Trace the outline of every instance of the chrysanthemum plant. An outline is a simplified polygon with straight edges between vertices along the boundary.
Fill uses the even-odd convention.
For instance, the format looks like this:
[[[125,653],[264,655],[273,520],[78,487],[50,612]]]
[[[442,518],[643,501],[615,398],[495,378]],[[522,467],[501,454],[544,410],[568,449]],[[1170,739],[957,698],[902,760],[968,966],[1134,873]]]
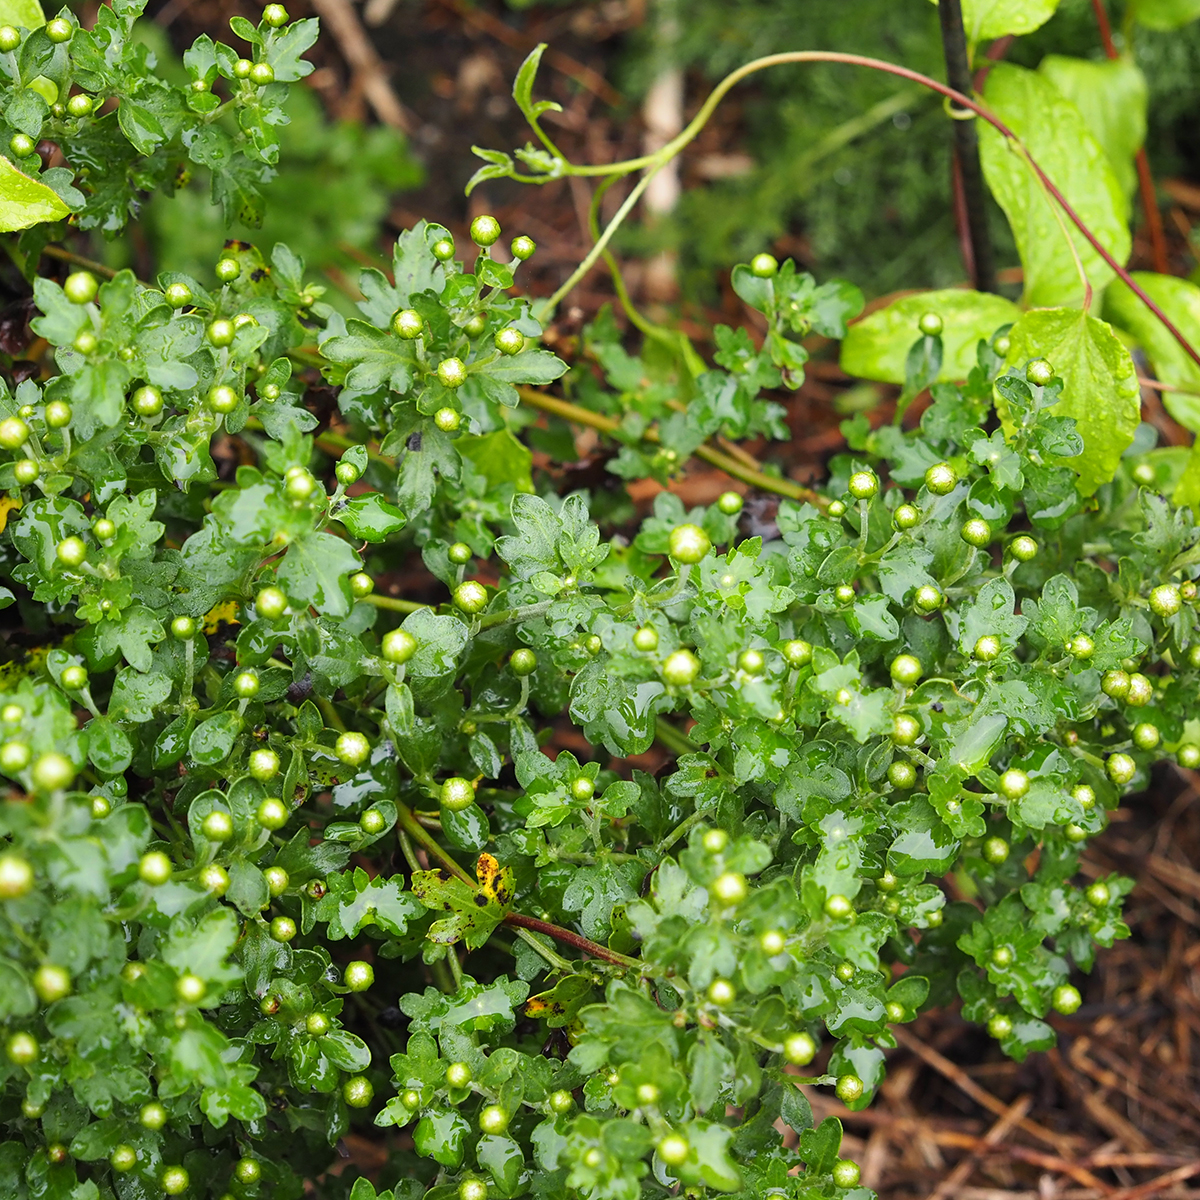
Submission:
[[[288,83],[302,78],[317,26],[268,4],[257,26],[236,17],[237,49],[202,38],[184,55],[190,84],[164,83],[132,32],[142,4],[118,0],[84,30],[69,12],[0,27],[3,245],[33,287],[35,363],[0,390],[7,662],[0,685],[0,1123],[0,1195],[16,1200],[392,1196],[409,1200],[869,1197],[832,1117],[814,1128],[806,1088],[858,1109],[872,1102],[898,1027],[930,1007],[957,1004],[1017,1060],[1053,1044],[1052,1013],[1072,1014],[1098,949],[1127,934],[1120,910],[1129,879],[1080,874],[1081,851],[1159,758],[1200,765],[1197,484],[1200,472],[1138,424],[1138,383],[1126,342],[1091,311],[1103,286],[1165,373],[1196,355],[1159,322],[1102,218],[1111,167],[1081,123],[1071,175],[1029,146],[1002,96],[977,102],[989,178],[1018,230],[1028,288],[1024,304],[965,290],[906,298],[860,322],[861,293],[763,254],[732,272],[751,327],[716,327],[712,358],[632,311],[636,344],[605,314],[557,355],[539,344],[558,302],[607,248],[641,181],[557,296],[534,302],[519,287],[534,242],[479,216],[467,247],[426,221],[399,237],[391,272],[363,272],[359,318],[340,317],[286,246],[229,245],[206,279],[71,268],[70,229],[119,230],[147,191],[203,170],[232,215],[254,216]],[[810,492],[735,444],[787,436],[785,400],[816,338],[841,339],[847,369],[903,387],[892,423],[851,420],[824,487]],[[668,489],[641,515],[615,486],[589,493],[532,461],[572,460],[582,427],[599,430],[611,473],[670,484],[696,456],[729,471],[730,490],[691,511]],[[539,141],[511,157],[488,151],[483,176],[648,178],[700,128],[726,84],[678,142],[650,158],[598,168],[569,164],[541,127],[533,55],[514,89]],[[352,1127],[389,1147],[381,1176],[328,1172]],[[997,66],[1010,109],[1043,83]],[[777,500],[747,531],[745,494]]]

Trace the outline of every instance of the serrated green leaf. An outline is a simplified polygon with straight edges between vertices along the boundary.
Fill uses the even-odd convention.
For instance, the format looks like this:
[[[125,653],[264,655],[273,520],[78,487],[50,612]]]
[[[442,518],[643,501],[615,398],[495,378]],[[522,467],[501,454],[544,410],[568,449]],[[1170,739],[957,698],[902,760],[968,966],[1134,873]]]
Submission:
[[[533,453],[506,428],[486,435],[460,437],[455,442],[455,447],[461,456],[470,463],[474,470],[486,480],[490,490],[510,484],[517,492],[530,493],[534,491],[531,473]]]
[[[26,229],[39,224],[62,220],[68,217],[71,211],[57,193],[43,183],[23,173],[7,158],[0,158],[0,231],[7,232]]]
[[[332,941],[356,936],[364,927],[373,926],[396,937],[404,936],[409,921],[425,912],[416,894],[404,890],[402,878],[370,878],[362,869],[329,880],[329,891],[314,907],[314,919],[328,923],[328,935]]]
[[[1033,358],[1046,358],[1063,381],[1062,397],[1051,410],[1055,416],[1075,418],[1077,431],[1084,440],[1084,454],[1064,461],[1078,474],[1080,491],[1087,496],[1112,477],[1139,424],[1141,409],[1136,370],[1129,352],[1105,322],[1070,308],[1036,309],[1023,315],[1010,332],[1009,365],[1022,365]],[[1010,428],[1003,403],[998,408],[1008,434]]]
[[[1163,404],[1174,419],[1194,433],[1200,432],[1200,367],[1161,322],[1122,280],[1115,280],[1105,292],[1104,314],[1113,324],[1132,335],[1141,345],[1153,365],[1155,377],[1166,383],[1198,393],[1167,391],[1162,394]],[[1134,272],[1131,276],[1194,348],[1200,346],[1200,287],[1188,280],[1146,272]]]
[[[348,501],[336,512],[336,519],[342,523],[353,537],[370,542],[383,542],[389,536],[403,528],[408,523],[405,514],[389,502],[377,491]]]
[[[343,616],[350,611],[350,597],[347,576],[361,568],[359,556],[347,542],[331,534],[317,531],[309,533],[291,544],[278,569],[278,579],[288,596],[304,604],[312,604],[325,613],[336,616]]]
[[[1048,54],[1037,67],[1079,111],[1092,134],[1103,149],[1126,196],[1132,196],[1137,186],[1137,174],[1134,159],[1146,136],[1148,87],[1144,74],[1132,59],[1124,57],[1101,62]]]
[[[842,343],[840,365],[849,375],[903,385],[906,378],[906,360],[911,346],[921,338],[917,323],[925,313],[935,313],[942,318],[944,351],[941,368],[936,377],[939,381],[964,380],[976,363],[976,347],[980,339],[990,339],[997,329],[1017,320],[1021,310],[1003,297],[961,289],[947,289],[906,296],[851,325]]]
[[[1106,155],[1076,107],[1050,81],[1036,72],[1001,62],[989,72],[983,99],[1018,137],[1091,231],[1117,262],[1125,264],[1132,243],[1126,219],[1127,200]],[[1111,281],[1115,274],[1055,205],[1030,167],[1004,136],[980,121],[980,146],[985,177],[1013,230],[1024,270],[1024,299],[1029,306],[1081,305],[1085,291],[1076,258],[1097,293]]]

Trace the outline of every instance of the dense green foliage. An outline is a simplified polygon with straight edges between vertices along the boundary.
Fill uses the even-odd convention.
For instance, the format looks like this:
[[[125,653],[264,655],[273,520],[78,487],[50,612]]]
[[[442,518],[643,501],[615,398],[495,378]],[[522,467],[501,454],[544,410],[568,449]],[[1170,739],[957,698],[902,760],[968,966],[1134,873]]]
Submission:
[[[122,161],[152,185],[208,143],[215,192],[252,217],[274,126],[316,28],[269,4],[258,27],[234,21],[256,63],[204,39],[184,59],[202,87],[160,83],[129,36],[137,5],[122,4],[85,33],[64,16],[32,31],[0,28],[6,112],[58,141],[71,167],[43,171],[16,139],[0,187],[10,255],[25,266],[57,372],[0,390],[1,567],[10,657],[0,682],[0,1024],[0,1193],[21,1200],[377,1195],[355,1172],[325,1175],[351,1122],[407,1130],[377,1182],[405,1200],[712,1195],[868,1198],[833,1117],[816,1128],[799,1082],[830,1088],[852,1109],[871,1103],[898,1023],[956,999],[1016,1059],[1053,1044],[1049,1014],[1079,1008],[1076,975],[1119,936],[1126,879],[1080,877],[1080,849],[1159,757],[1200,766],[1199,530],[1189,509],[1200,475],[1186,451],[1154,450],[1129,352],[1107,323],[1077,307],[1085,287],[996,144],[989,174],[1045,308],[959,291],[922,294],[859,321],[862,293],[761,254],[733,271],[733,287],[760,318],[756,331],[718,326],[712,367],[674,332],[649,325],[637,346],[604,314],[565,360],[538,345],[554,301],[532,305],[513,284],[535,245],[478,216],[467,255],[443,226],[422,222],[397,240],[391,272],[363,271],[357,317],[332,309],[294,249],[230,243],[204,277],[37,273],[39,253],[69,209],[80,226],[120,225],[138,206]],[[863,377],[902,385],[894,424],[852,420],[820,494],[717,451],[709,439],[785,436],[780,399],[803,381],[808,334],[843,340],[843,360]],[[620,493],[557,492],[530,448],[574,458],[573,426],[592,426],[612,441],[615,476],[670,482],[696,453],[781,499],[763,536],[744,537],[741,494],[689,511],[667,490],[642,519]],[[1103,147],[1062,97],[1079,157],[1063,186],[1123,253],[1123,196]],[[1139,302],[1110,284],[1106,298],[1165,371],[1193,366]],[[540,130],[532,55],[513,92],[544,147],[515,157],[535,178],[575,172]],[[56,115],[33,70],[65,97],[73,81],[120,104]],[[392,586],[418,553],[445,599],[420,605]],[[1047,86],[1013,67],[1003,79],[1015,113]],[[317,387],[337,389],[337,419],[305,406]],[[668,760],[655,775],[627,761],[658,743]],[[1023,133],[1050,159],[1062,148],[1035,122]],[[1186,313],[1189,284],[1148,281]],[[487,151],[486,174],[513,173],[513,158]],[[907,406],[928,389],[932,401],[906,430]],[[101,136],[118,149],[83,172]],[[1113,269],[1085,260],[1096,293]]]

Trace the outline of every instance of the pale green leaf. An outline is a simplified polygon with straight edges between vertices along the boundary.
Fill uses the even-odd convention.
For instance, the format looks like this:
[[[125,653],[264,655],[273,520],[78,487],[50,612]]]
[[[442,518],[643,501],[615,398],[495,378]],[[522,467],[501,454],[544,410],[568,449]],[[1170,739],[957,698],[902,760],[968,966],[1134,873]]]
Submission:
[[[45,18],[38,0],[0,0],[0,23],[33,30],[45,25]]]
[[[1106,290],[1103,314],[1117,326],[1130,334],[1139,342],[1153,366],[1155,377],[1163,382],[1200,392],[1200,368],[1162,323],[1125,283],[1117,280]],[[1147,272],[1135,272],[1131,276],[1195,348],[1200,348],[1200,287],[1184,279]],[[1181,392],[1163,392],[1163,403],[1173,418],[1192,432],[1200,432],[1200,396]]]
[[[1137,186],[1135,155],[1145,141],[1148,99],[1148,86],[1143,72],[1131,58],[1095,61],[1048,54],[1037,67],[1080,112],[1088,128],[1103,149],[1126,197],[1132,196]]]
[[[1128,9],[1133,18],[1141,24],[1151,29],[1165,31],[1177,29],[1200,17],[1200,0],[1129,0]]]
[[[522,113],[532,122],[546,111],[562,111],[560,104],[544,100],[536,103],[533,98],[533,87],[542,56],[547,47],[544,42],[535,47],[523,62],[513,85],[512,95]]]
[[[531,476],[532,452],[506,428],[481,436],[462,436],[453,443],[465,461],[469,462],[474,471],[486,479],[491,491],[505,484],[512,484],[516,492],[530,493],[534,491]]]
[[[1175,488],[1172,498],[1175,505],[1191,507],[1193,511],[1200,510],[1200,439],[1196,439],[1193,445],[1184,470]]]
[[[1125,263],[1132,245],[1126,219],[1127,201],[1106,155],[1077,108],[1044,75],[1008,64],[999,64],[990,71],[983,98],[1022,141],[1071,206],[1116,261]],[[1113,271],[1059,210],[1019,152],[993,128],[980,121],[980,139],[983,167],[989,186],[1010,222],[1024,269],[1025,299],[1030,306],[1082,305],[1085,290],[1075,255],[1097,292],[1115,276]]]
[[[325,614],[342,617],[351,610],[346,577],[361,567],[361,560],[348,543],[332,534],[314,531],[291,544],[277,572],[277,579],[292,600],[314,605]]]
[[[70,209],[54,191],[43,183],[24,174],[7,158],[0,157],[0,232],[10,232],[27,228],[39,224],[61,220],[70,215]]]
[[[407,522],[407,516],[377,492],[373,492],[348,501],[335,513],[336,517],[355,538],[375,543],[384,541],[389,535],[402,529]]]
[[[1087,496],[1113,477],[1123,451],[1130,445],[1140,421],[1140,396],[1134,364],[1128,351],[1107,323],[1071,308],[1037,309],[1023,315],[1010,332],[1011,347],[1007,364],[1022,367],[1030,358],[1047,358],[1063,381],[1062,397],[1050,411],[1056,417],[1074,417],[1085,448],[1081,456],[1064,461],[1080,474],[1079,489]],[[1006,434],[1011,430],[1002,398],[997,399]]]
[[[1029,33],[1039,28],[1053,15],[1060,0],[962,0],[962,9],[964,29],[969,42],[1002,37],[1010,34],[1019,35]]]
[[[935,313],[942,318],[944,351],[939,381],[964,380],[976,362],[976,346],[980,338],[990,338],[997,328],[1016,321],[1020,315],[1019,309],[1003,297],[961,289],[946,289],[906,296],[875,312],[850,327],[842,343],[840,363],[843,370],[856,377],[900,384],[905,383],[905,365],[909,349],[920,336],[918,321],[924,313]]]
[[[185,918],[175,922],[161,952],[162,960],[179,971],[190,971],[207,980],[221,978],[226,972],[228,957],[239,937],[239,922],[229,908],[216,908],[193,926]]]

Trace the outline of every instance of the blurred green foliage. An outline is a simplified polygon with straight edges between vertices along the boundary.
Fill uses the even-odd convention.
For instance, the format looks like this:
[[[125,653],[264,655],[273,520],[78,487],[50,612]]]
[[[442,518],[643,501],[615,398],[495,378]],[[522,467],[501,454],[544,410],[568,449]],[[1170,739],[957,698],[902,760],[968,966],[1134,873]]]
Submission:
[[[139,254],[149,253],[155,270],[177,271],[202,279],[209,278],[224,242],[232,237],[269,249],[284,240],[317,272],[354,265],[354,251],[376,252],[393,195],[420,186],[425,168],[411,155],[405,136],[389,127],[328,119],[319,98],[308,87],[293,87],[284,106],[291,123],[280,128],[281,156],[275,179],[263,188],[267,211],[261,228],[225,224],[220,207],[211,201],[208,173],[200,169],[174,196],[157,193],[147,202],[137,235],[142,244],[137,247],[128,233],[108,247],[107,261],[118,268],[136,263]],[[187,78],[160,28],[144,21],[138,29],[158,59],[160,74],[169,79]],[[331,289],[327,297],[335,306],[352,312],[353,301]]]
[[[293,122],[281,131],[281,162],[277,178],[264,188],[268,211],[261,229],[252,230],[240,225],[225,227],[220,210],[209,199],[206,180],[199,179],[174,197],[157,196],[147,210],[145,227],[152,238],[156,257],[163,266],[202,278],[207,277],[227,236],[268,247],[285,240],[316,270],[351,261],[344,248],[375,249],[393,193],[420,185],[424,169],[409,156],[404,137],[386,126],[365,127],[350,121],[331,123],[322,114],[320,102],[311,91],[294,87],[285,106]]]
[[[734,90],[730,103],[741,104],[745,137],[721,149],[746,150],[756,165],[745,175],[688,187],[676,212],[625,235],[624,249],[636,253],[675,250],[684,294],[697,297],[712,289],[713,274],[790,234],[800,233],[804,245],[786,244],[822,270],[857,279],[869,293],[953,284],[964,278],[951,205],[949,131],[937,100],[895,78],[836,64],[779,67]],[[944,79],[945,72],[936,9],[925,0],[760,0],[652,0],[647,21],[627,46],[617,80],[628,95],[643,95],[670,54],[689,71],[693,96],[696,74],[711,82],[756,56],[791,50],[827,49],[881,57]],[[1138,29],[1133,50],[1150,83],[1149,151],[1156,175],[1200,175],[1200,28],[1196,24],[1167,34]],[[1090,0],[1063,0],[1056,15],[1037,33],[1015,40],[1005,57],[1033,68],[1047,52],[1100,59],[1103,53]],[[993,229],[1002,265],[1018,262],[1004,217],[993,208]],[[1115,29],[1121,29],[1122,6],[1110,4]],[[673,22],[678,35],[663,37]]]

